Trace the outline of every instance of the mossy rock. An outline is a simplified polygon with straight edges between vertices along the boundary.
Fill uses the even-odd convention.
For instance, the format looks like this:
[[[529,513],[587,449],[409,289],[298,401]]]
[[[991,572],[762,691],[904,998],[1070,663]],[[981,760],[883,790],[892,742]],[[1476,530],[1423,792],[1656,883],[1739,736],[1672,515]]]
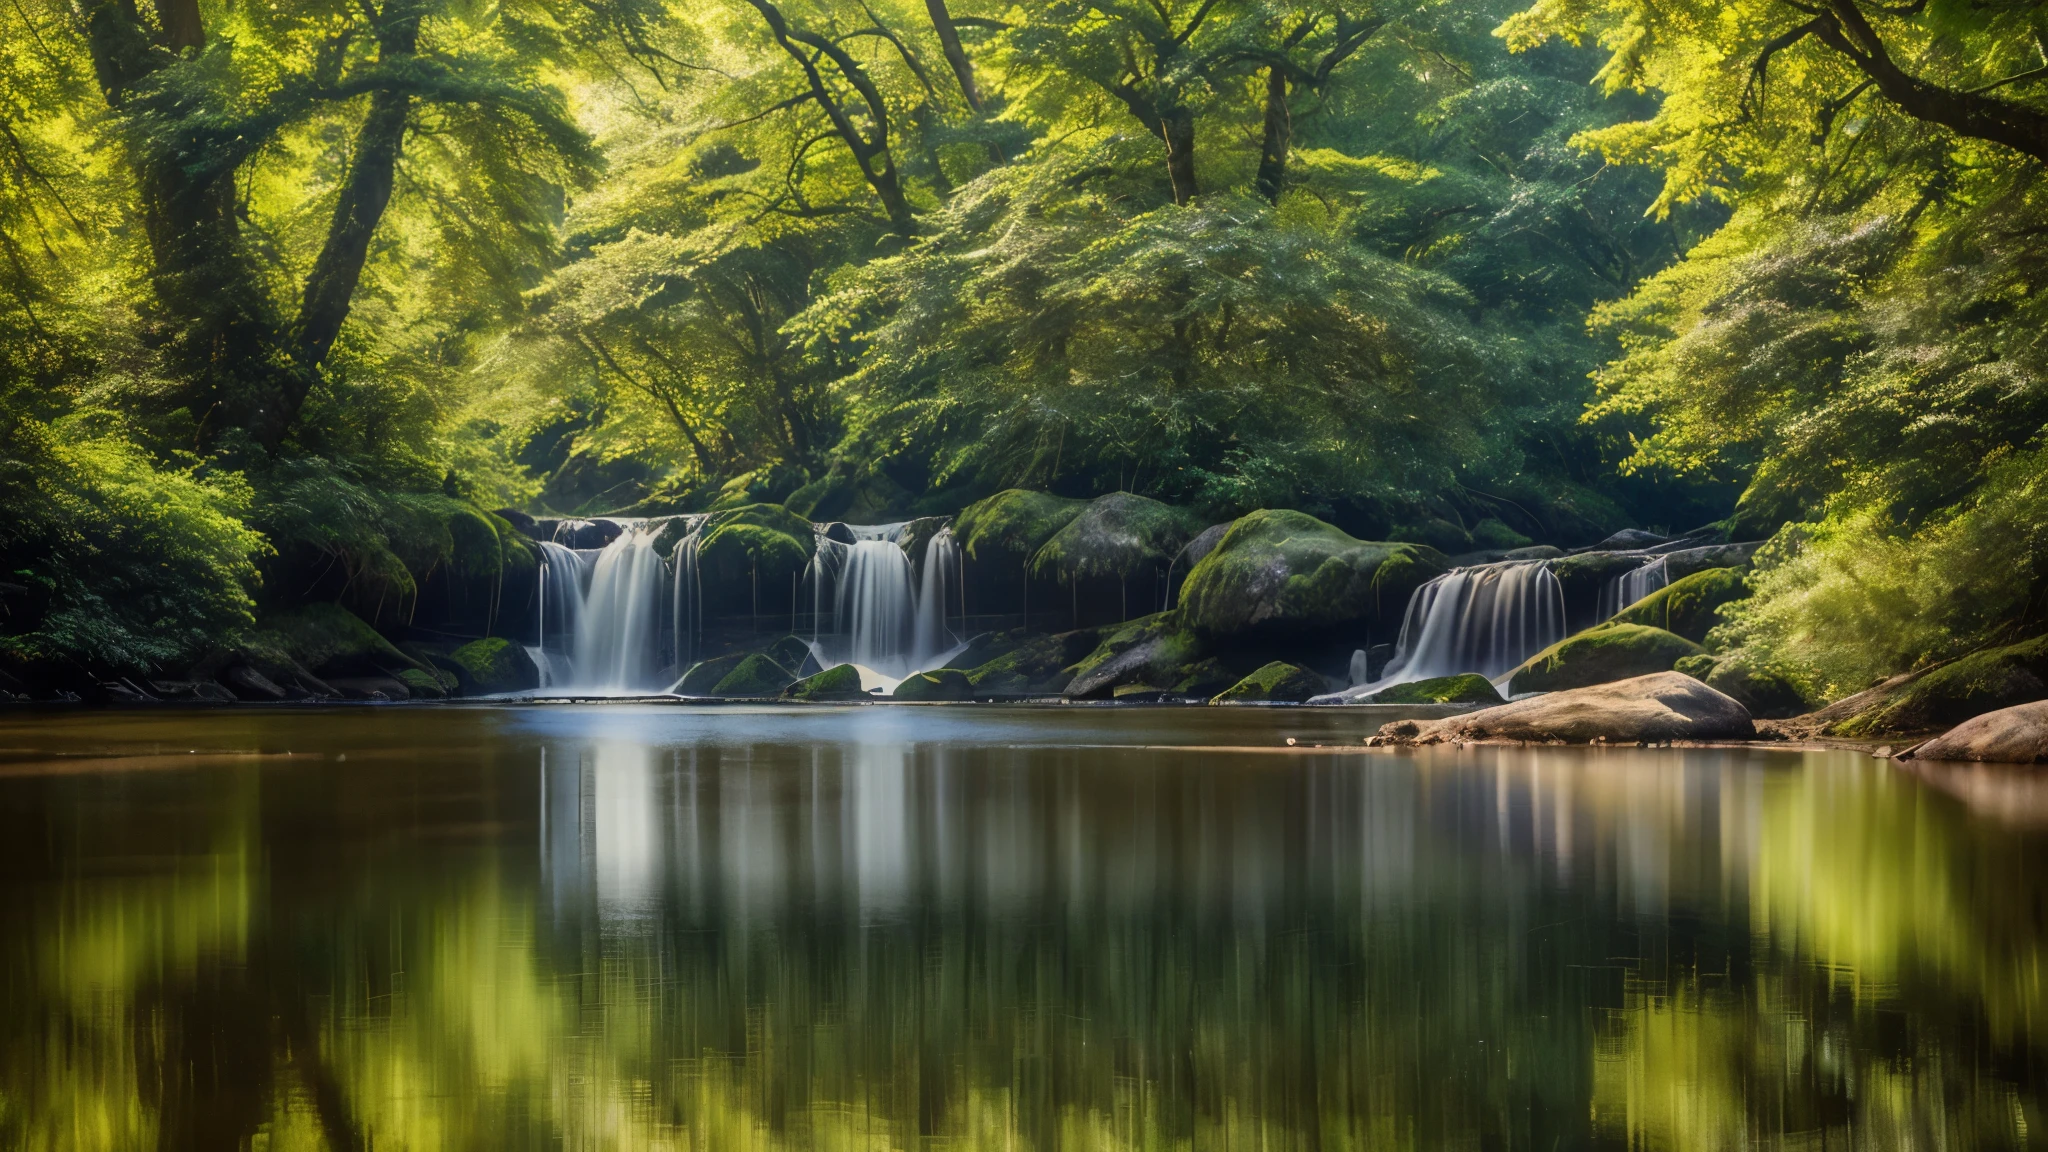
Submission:
[[[1066,688],[1072,678],[1071,666],[1094,650],[1100,642],[1101,629],[1081,629],[1070,632],[1028,639],[968,671],[969,678],[978,695],[1026,695],[1057,694]]]
[[[1391,686],[1358,702],[1374,704],[1441,704],[1470,703],[1490,705],[1506,702],[1492,683],[1476,672],[1456,675],[1432,678]]]
[[[1531,546],[1533,541],[1497,518],[1490,517],[1481,520],[1471,528],[1471,538],[1475,546],[1482,549],[1499,550],[1515,550]]]
[[[788,685],[781,693],[785,698],[804,701],[826,701],[864,699],[869,696],[863,688],[859,671],[851,664],[840,664]]]
[[[1448,554],[1464,553],[1475,547],[1475,538],[1461,525],[1440,517],[1430,517],[1415,523],[1398,526],[1389,533],[1391,540],[1426,545]]]
[[[1698,643],[1703,642],[1709,629],[1720,622],[1719,607],[1747,598],[1749,592],[1742,572],[1735,568],[1714,568],[1693,573],[1667,585],[1614,616],[1611,622],[1642,625],[1664,629]]]
[[[974,698],[974,687],[965,671],[953,668],[944,668],[913,674],[900,682],[892,694],[893,699],[915,701],[968,701]]]
[[[440,673],[431,673],[415,668],[407,668],[399,671],[395,678],[404,684],[412,698],[433,699],[444,699],[450,694],[452,685],[444,682]]]
[[[778,664],[794,673],[800,672],[805,662],[812,657],[813,653],[809,643],[794,635],[784,635],[768,645],[764,653]]]
[[[712,694],[722,696],[766,697],[776,695],[797,679],[796,675],[768,655],[756,653],[746,656],[711,689]]]
[[[1008,557],[1020,561],[1034,553],[1084,510],[1087,502],[1024,489],[1007,489],[965,508],[954,522],[955,537],[970,559],[994,561]]]
[[[1213,698],[1211,704],[1226,704],[1244,702],[1282,702],[1299,703],[1329,690],[1326,680],[1317,673],[1290,663],[1275,661],[1262,666]]]
[[[1192,667],[1210,656],[1201,640],[1185,627],[1177,610],[1146,616],[1109,630],[1095,650],[1072,667],[1073,676],[1062,693],[1072,700],[1108,697],[1120,686],[1142,683],[1178,690],[1181,684],[1196,685],[1203,679]],[[1224,686],[1236,678],[1227,677]]]
[[[673,688],[674,693],[689,696],[706,696],[715,694],[717,686],[747,658],[748,653],[731,653],[698,661],[689,667]]]
[[[1203,636],[1236,640],[1254,636],[1324,635],[1361,624],[1398,621],[1414,589],[1447,569],[1446,558],[1433,548],[1412,544],[1361,541],[1318,519],[1293,511],[1258,510],[1236,521],[1213,550],[1192,568],[1180,593],[1185,624]]]
[[[1712,655],[1698,655],[1682,659],[1674,666],[1674,670],[1698,679],[1743,704],[1754,718],[1787,718],[1804,714],[1813,707],[1794,678],[1780,670],[1765,667],[1737,658],[1719,658]]]
[[[778,505],[754,504],[713,513],[701,526],[698,558],[708,614],[735,614],[751,610],[757,587],[762,609],[775,614],[787,613],[792,580],[801,574],[810,561],[815,548],[815,535],[809,521]]]
[[[1571,636],[1535,655],[1513,672],[1509,684],[1510,695],[1573,689],[1672,670],[1679,660],[1702,653],[1702,649],[1691,641],[1663,629],[1632,624],[1604,624]]]
[[[1829,727],[1829,734],[1858,737],[1919,733],[1947,728],[1980,714],[2048,698],[2048,635],[2013,645],[1971,654],[1917,676],[1862,711]]]
[[[951,517],[927,516],[905,522],[898,536],[899,545],[913,565],[919,578],[922,578],[925,556],[931,540],[951,524]],[[957,611],[957,603],[953,606]]]
[[[1032,555],[1031,570],[1037,577],[1063,580],[1126,576],[1148,564],[1164,568],[1201,526],[1188,511],[1131,493],[1117,492],[1097,498],[1056,532]]]
[[[399,649],[363,620],[337,604],[321,602],[267,618],[249,642],[260,654],[284,656],[321,677],[391,675],[401,669],[412,668],[431,673],[432,667]],[[252,660],[261,669],[261,660]]]
[[[450,658],[461,670],[464,690],[471,694],[493,694],[534,689],[540,687],[540,673],[532,658],[522,646],[502,637],[486,637],[463,645],[450,654]]]

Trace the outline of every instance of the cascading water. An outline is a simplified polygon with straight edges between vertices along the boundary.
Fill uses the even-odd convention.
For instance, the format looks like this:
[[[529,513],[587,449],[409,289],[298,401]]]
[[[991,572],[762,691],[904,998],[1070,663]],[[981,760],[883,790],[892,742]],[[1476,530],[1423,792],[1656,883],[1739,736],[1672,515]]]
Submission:
[[[920,589],[917,599],[915,627],[911,651],[914,659],[918,655],[932,656],[949,648],[957,642],[956,636],[946,624],[948,607],[964,594],[961,572],[961,552],[949,527],[936,532],[926,544]]]
[[[642,524],[630,525],[600,553],[592,571],[583,609],[583,625],[576,636],[573,685],[600,692],[659,691],[661,608],[668,570],[654,547],[657,530]]]
[[[691,523],[691,530],[676,545],[671,557],[673,574],[672,599],[672,617],[674,624],[675,669],[680,673],[688,670],[697,660],[697,642],[702,633],[702,593],[699,554],[702,520]]]
[[[569,653],[573,652],[581,630],[585,595],[584,580],[590,569],[585,556],[559,543],[544,541],[537,544],[541,553],[536,600],[536,644],[527,649],[540,672],[542,689],[563,686],[570,681]]]
[[[1492,564],[1456,569],[1428,582],[1414,593],[1407,606],[1395,654],[1378,680],[1354,686],[1329,698],[1334,702],[1361,697],[1395,684],[1472,672],[1496,681],[1532,655],[1566,636],[1563,588],[1544,560]],[[1353,658],[1354,678],[1364,661]]]
[[[1669,584],[1666,557],[1659,556],[1606,582],[1601,589],[1598,606],[1598,616],[1603,622]]]
[[[926,545],[923,589],[917,588],[911,563],[899,542],[903,524],[850,527],[856,538],[852,543],[834,540],[821,532],[816,536],[816,551],[806,578],[812,585],[815,632],[812,647],[821,666],[852,663],[872,673],[863,679],[892,683],[922,669],[939,666],[960,647],[946,623],[946,606],[960,588],[958,548],[947,529],[938,533]]]

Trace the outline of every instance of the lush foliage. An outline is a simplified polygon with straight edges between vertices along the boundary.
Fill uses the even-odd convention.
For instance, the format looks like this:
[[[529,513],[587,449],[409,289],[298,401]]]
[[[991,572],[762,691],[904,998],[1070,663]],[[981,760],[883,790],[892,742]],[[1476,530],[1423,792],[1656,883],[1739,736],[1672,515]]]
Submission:
[[[1632,471],[1721,475],[1744,486],[1736,526],[1749,535],[1781,530],[1727,641],[1800,663],[1816,688],[1835,696],[1892,672],[2040,630],[2048,568],[2041,531],[2042,429],[2048,418],[2048,365],[2042,345],[2043,165],[2048,149],[2040,50],[2029,10],[2010,5],[1822,3],[1650,4],[1547,0],[1505,26],[1511,43],[1595,36],[1613,52],[1603,75],[1610,88],[1655,90],[1665,97],[1652,116],[1580,137],[1615,162],[1655,163],[1667,174],[1661,207],[1707,196],[1735,206],[1731,222],[1680,262],[1599,311],[1598,323],[1619,336],[1625,353],[1600,371],[1594,417],[1648,416],[1656,428],[1623,464]]]

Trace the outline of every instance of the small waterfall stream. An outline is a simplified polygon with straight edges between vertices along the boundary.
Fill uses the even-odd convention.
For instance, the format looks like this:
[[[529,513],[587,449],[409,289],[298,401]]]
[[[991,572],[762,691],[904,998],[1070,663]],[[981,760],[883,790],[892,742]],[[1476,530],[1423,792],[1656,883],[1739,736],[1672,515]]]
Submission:
[[[1496,681],[1529,657],[1566,636],[1564,590],[1546,561],[1520,561],[1457,568],[1426,583],[1409,598],[1394,656],[1378,679],[1366,682],[1362,653],[1351,661],[1353,686],[1328,698],[1331,703],[1357,699],[1393,685],[1444,676],[1474,672]]]
[[[541,554],[536,597],[536,644],[527,649],[540,673],[542,688],[562,687],[570,683],[570,655],[581,632],[586,580],[595,557],[579,553],[559,543],[543,541],[537,544]]]
[[[1659,556],[1639,566],[1610,579],[1601,588],[1598,606],[1598,618],[1604,622],[1669,584],[1666,557]]]
[[[575,686],[601,692],[657,691],[660,670],[661,608],[668,570],[653,545],[657,531],[648,525],[631,525],[599,554],[592,572],[583,609],[583,625],[576,636],[573,678]]]
[[[814,633],[812,648],[821,666],[850,663],[862,668],[864,684],[888,687],[919,670],[940,665],[960,647],[947,622],[947,605],[958,597],[960,586],[960,554],[948,528],[937,533],[926,544],[921,589],[912,564],[900,542],[903,525],[849,526],[856,537],[850,544],[818,533],[815,552],[806,580],[813,588]]]

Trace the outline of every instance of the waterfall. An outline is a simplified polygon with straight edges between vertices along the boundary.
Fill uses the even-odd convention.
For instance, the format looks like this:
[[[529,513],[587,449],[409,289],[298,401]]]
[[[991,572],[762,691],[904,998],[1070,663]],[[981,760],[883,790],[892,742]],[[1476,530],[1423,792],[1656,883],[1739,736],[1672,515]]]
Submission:
[[[569,656],[581,631],[585,596],[584,579],[590,568],[585,556],[559,543],[543,541],[536,544],[541,554],[537,582],[535,644],[527,650],[540,672],[542,688],[560,687],[568,683],[571,677]],[[553,625],[554,643],[550,646],[550,625]]]
[[[946,625],[947,609],[964,590],[961,578],[961,554],[949,527],[940,530],[927,542],[923,562],[922,580],[917,600],[912,656],[934,655],[956,643],[955,635]]]
[[[676,545],[672,555],[673,579],[673,606],[675,669],[679,677],[697,661],[697,640],[702,632],[702,602],[699,554],[701,535],[698,521]]]
[[[1532,655],[1566,636],[1563,589],[1545,561],[1518,561],[1456,569],[1428,582],[1413,594],[1406,609],[1395,654],[1376,682],[1360,684],[1330,698],[1356,698],[1395,684],[1464,673],[1477,673],[1495,681]],[[1354,659],[1354,671],[1364,661]]]
[[[919,670],[940,666],[961,647],[945,623],[947,606],[961,590],[959,550],[949,530],[942,530],[926,543],[922,589],[900,542],[902,524],[849,527],[855,536],[853,543],[833,540],[821,531],[816,537],[816,552],[806,576],[813,589],[814,628],[813,651],[823,667],[849,662],[869,670],[863,681],[886,687]]]
[[[591,575],[583,610],[583,626],[576,636],[574,678],[577,687],[612,692],[659,689],[662,591],[668,572],[654,548],[656,529],[632,524],[600,552]]]
[[[1605,621],[1669,584],[1666,557],[1660,556],[1607,581],[1601,589],[1598,605],[1598,619]]]

